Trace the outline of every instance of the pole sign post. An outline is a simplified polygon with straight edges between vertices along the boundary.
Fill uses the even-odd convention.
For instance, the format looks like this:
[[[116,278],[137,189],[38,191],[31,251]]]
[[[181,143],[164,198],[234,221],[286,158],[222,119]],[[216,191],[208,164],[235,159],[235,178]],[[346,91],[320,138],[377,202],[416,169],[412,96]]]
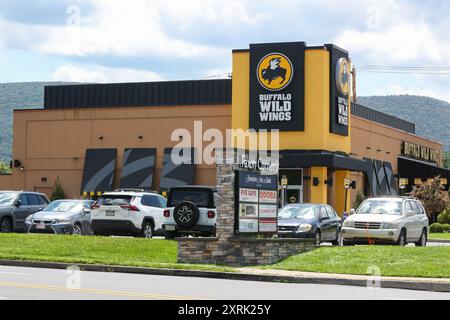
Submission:
[[[236,210],[236,234],[273,234],[277,233],[278,187],[278,175],[262,175],[258,172],[242,171],[237,171],[237,193]]]

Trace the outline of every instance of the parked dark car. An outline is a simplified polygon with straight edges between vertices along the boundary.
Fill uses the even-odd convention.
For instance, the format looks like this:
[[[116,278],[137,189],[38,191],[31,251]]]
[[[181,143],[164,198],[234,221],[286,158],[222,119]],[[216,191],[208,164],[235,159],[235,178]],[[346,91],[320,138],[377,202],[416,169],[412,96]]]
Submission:
[[[304,204],[292,204],[284,207],[279,211],[278,218],[278,233],[279,237],[288,238],[314,238],[317,244],[323,242],[331,242],[335,245],[341,245],[341,230],[342,222],[332,207],[328,205]]]
[[[18,232],[25,232],[25,221],[28,216],[36,212],[41,210],[48,205],[49,201],[45,195],[41,193],[21,191],[0,191],[0,233],[7,233],[15,231]]]
[[[31,215],[27,218],[25,223],[27,231],[30,233],[39,233],[85,235],[93,234],[90,229],[91,217],[91,205],[95,202],[90,200],[56,200],[51,203],[45,208],[43,210]]]

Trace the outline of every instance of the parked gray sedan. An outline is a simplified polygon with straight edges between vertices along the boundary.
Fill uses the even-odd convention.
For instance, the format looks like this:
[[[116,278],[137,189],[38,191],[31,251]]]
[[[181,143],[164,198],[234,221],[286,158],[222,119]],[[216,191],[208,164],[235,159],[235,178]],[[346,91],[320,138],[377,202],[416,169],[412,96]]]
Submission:
[[[91,234],[90,225],[91,206],[94,201],[86,200],[56,200],[48,205],[46,208],[28,217],[25,222],[26,228],[29,233],[46,233],[65,234],[82,235]]]

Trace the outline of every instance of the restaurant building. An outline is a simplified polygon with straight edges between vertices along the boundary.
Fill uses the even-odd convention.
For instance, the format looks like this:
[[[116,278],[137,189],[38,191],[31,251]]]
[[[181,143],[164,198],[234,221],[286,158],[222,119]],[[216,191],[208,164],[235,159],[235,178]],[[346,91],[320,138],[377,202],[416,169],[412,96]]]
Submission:
[[[201,135],[209,129],[217,129],[225,134],[226,129],[279,130],[280,167],[279,176],[285,187],[283,198],[286,203],[293,202],[330,203],[340,214],[351,207],[357,191],[370,195],[399,195],[399,181],[404,182],[405,191],[438,175],[446,187],[450,172],[442,168],[443,144],[416,135],[414,124],[355,103],[351,101],[349,53],[333,45],[310,47],[302,42],[249,45],[249,49],[232,51],[232,79],[52,86],[45,87],[44,109],[14,111],[12,176],[0,176],[0,189],[33,190],[51,194],[55,180],[59,178],[66,193],[70,198],[94,197],[103,192],[121,188],[138,188],[165,191],[172,186],[187,184],[216,185],[216,168],[214,164],[174,164],[170,156],[172,148],[184,139],[192,139],[197,133],[196,124],[201,123]],[[179,128],[185,129],[190,134],[172,137]],[[205,148],[209,142],[203,142],[195,148]]]

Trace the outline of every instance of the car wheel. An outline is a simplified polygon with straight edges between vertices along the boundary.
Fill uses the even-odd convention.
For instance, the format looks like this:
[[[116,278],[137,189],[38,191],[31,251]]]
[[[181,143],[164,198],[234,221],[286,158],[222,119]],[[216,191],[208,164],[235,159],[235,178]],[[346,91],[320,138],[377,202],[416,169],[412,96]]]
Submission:
[[[422,247],[426,247],[427,243],[427,231],[424,229],[422,232],[421,236],[419,240],[416,244],[416,246]]]
[[[169,231],[165,231],[164,235],[166,240],[172,240],[177,236],[176,232]]]
[[[406,230],[402,230],[397,241],[397,245],[402,246],[402,247],[406,246],[407,242],[406,237]]]
[[[6,217],[5,217],[0,220],[0,233],[11,233],[13,230],[12,222],[10,218]]]
[[[354,246],[354,242],[350,241],[342,240],[342,245],[345,246]]]
[[[341,246],[342,244],[342,231],[339,229],[337,232],[336,239],[331,243],[336,246]]]
[[[148,222],[144,222],[142,229],[142,234],[140,235],[144,238],[152,238],[154,233],[154,228],[152,223],[147,221]]]
[[[314,235],[315,240],[315,244],[320,246],[321,242],[321,234],[320,230],[317,230]]]
[[[74,235],[81,236],[82,234],[82,228],[80,224],[77,223],[73,225],[72,231],[72,235]]]

